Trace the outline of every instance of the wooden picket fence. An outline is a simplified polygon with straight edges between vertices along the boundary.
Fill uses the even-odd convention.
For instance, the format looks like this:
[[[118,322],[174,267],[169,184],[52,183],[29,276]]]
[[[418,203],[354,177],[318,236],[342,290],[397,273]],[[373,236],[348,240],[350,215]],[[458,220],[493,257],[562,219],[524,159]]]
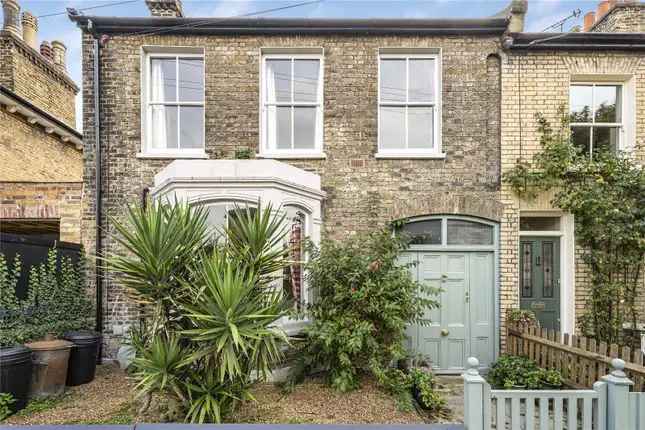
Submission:
[[[644,355],[640,349],[632,351],[630,347],[620,347],[615,344],[611,345],[581,336],[571,335],[541,328],[513,326],[507,329],[506,354],[525,356],[537,362],[540,367],[556,369],[561,372],[566,384],[575,388],[592,388],[593,383],[610,372],[612,358],[621,358],[625,363],[625,372],[634,383],[633,391],[638,392],[645,391],[645,376]]]

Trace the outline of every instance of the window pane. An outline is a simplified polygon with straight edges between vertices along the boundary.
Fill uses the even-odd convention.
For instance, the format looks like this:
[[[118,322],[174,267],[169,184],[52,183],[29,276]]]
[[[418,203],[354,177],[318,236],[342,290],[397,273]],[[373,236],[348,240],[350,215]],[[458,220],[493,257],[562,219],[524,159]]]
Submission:
[[[383,59],[380,63],[380,100],[383,102],[406,102],[406,61],[398,59]]]
[[[177,139],[177,129],[178,125],[177,110],[177,106],[169,106],[151,105],[151,122],[150,126],[151,136],[151,147],[157,149],[167,149],[178,148]]]
[[[437,219],[438,220],[428,220],[412,222],[403,225],[400,231],[410,236],[411,238],[411,244],[440,245],[442,241],[441,232],[441,220]]]
[[[380,138],[380,147],[384,149],[405,149],[405,107],[380,107],[380,128],[379,132]]]
[[[180,109],[180,142],[181,148],[203,148],[203,136],[204,128],[203,107],[199,106],[182,106]]]
[[[150,89],[150,100],[160,102],[176,101],[176,60],[173,58],[151,58],[151,75],[150,80],[151,84]]]
[[[291,149],[291,107],[278,107],[272,106],[267,108],[267,139],[269,149]]]
[[[267,102],[271,103],[280,102],[291,102],[291,60],[267,60],[266,63],[267,72],[266,81],[266,88]]]
[[[493,228],[492,226],[475,222],[462,220],[448,220],[447,231],[447,241],[448,245],[493,245]]]
[[[570,87],[570,121],[573,122],[583,123],[592,121],[592,110],[593,86],[588,86],[576,85]]]
[[[595,122],[615,123],[621,121],[620,102],[620,87],[616,86],[596,86],[594,94],[595,112]]]
[[[198,102],[202,102],[204,98],[204,91],[203,82],[204,76],[203,63],[203,59],[180,59],[178,64],[179,70],[179,101]]]
[[[560,231],[560,217],[520,217],[520,230],[525,231]]]
[[[522,297],[528,298],[532,297],[532,242],[522,242],[521,247],[521,264],[522,270],[521,283],[521,287]]]
[[[294,107],[294,149],[315,149],[316,124],[316,114],[317,108],[313,107]]]
[[[319,60],[295,60],[294,69],[294,100],[298,102],[318,102],[318,97],[319,64]]]
[[[552,242],[545,242],[542,244],[543,282],[543,297],[553,297],[554,290],[553,286],[553,282],[554,276],[553,277],[554,256],[554,246]]]
[[[226,215],[227,207],[226,203],[208,205],[207,213],[206,224],[211,234],[219,234],[226,225]]]
[[[590,149],[591,127],[571,127],[571,140],[573,145],[577,148],[584,154],[590,154]]]
[[[618,139],[619,129],[615,127],[595,127],[593,131],[593,152],[596,153],[600,151],[607,151],[611,153],[616,153],[618,146]]]
[[[409,59],[409,102],[434,102],[434,60],[430,59]]]
[[[433,146],[433,107],[408,107],[408,148],[427,149],[431,149]]]

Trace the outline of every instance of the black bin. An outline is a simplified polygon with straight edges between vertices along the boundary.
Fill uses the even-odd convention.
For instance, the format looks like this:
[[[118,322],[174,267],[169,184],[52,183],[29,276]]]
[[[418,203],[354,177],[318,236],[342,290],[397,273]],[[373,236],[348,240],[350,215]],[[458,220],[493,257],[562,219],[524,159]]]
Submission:
[[[14,412],[21,410],[27,405],[32,376],[32,351],[26,347],[17,345],[13,346],[0,347],[0,393],[10,393],[16,401],[10,405],[10,409]]]
[[[74,343],[71,352],[68,367],[66,386],[72,386],[81,385],[92,381],[95,376],[97,357],[101,340],[101,334],[91,331],[71,331],[64,334],[63,338],[68,341]]]

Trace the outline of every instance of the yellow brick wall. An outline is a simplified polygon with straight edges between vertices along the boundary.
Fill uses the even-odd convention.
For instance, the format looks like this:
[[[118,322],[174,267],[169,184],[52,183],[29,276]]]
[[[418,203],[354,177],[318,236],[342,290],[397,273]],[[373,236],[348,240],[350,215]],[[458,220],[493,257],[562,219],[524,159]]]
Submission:
[[[0,181],[37,181],[42,182],[55,181],[82,181],[83,171],[83,163],[82,152],[76,149],[72,143],[63,143],[59,136],[47,134],[41,126],[29,124],[22,116],[9,113],[4,106],[0,106]]]
[[[636,115],[635,132],[636,158],[645,161],[645,61],[640,53],[576,52],[551,51],[520,53],[512,51],[504,59],[502,67],[501,162],[502,173],[514,167],[518,157],[529,159],[540,150],[539,137],[536,128],[535,114],[542,113],[553,125],[558,123],[558,107],[563,106],[568,109],[570,82],[583,76],[600,76],[623,79],[629,77],[635,85],[635,92],[630,96],[636,98]],[[505,206],[501,229],[501,298],[502,334],[505,330],[505,313],[508,308],[519,304],[518,250],[519,246],[519,215],[521,210],[551,210],[549,196],[542,196],[533,202],[520,201],[512,192],[509,186],[502,183],[501,198]],[[576,249],[576,304],[576,319],[581,315],[585,304],[587,291],[585,287],[586,271],[580,259],[581,249]]]

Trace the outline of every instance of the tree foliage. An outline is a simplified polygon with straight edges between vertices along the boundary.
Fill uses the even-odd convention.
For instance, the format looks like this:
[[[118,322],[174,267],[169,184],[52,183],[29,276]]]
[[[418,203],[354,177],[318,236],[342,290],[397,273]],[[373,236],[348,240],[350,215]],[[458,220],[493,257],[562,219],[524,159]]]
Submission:
[[[341,391],[349,391],[358,387],[360,372],[371,371],[382,385],[390,385],[388,367],[390,363],[405,356],[405,327],[411,323],[424,323],[425,310],[439,305],[432,298],[434,290],[411,279],[409,267],[399,262],[400,253],[407,248],[407,240],[393,234],[391,230],[385,229],[379,231],[348,238],[342,241],[325,240],[318,249],[310,244],[309,249],[311,259],[307,267],[307,280],[315,301],[306,309],[312,323],[305,329],[306,338],[302,348],[300,372],[315,369],[327,370],[330,385]]]
[[[575,147],[571,141],[568,119],[563,113],[559,127],[553,128],[543,116],[537,115],[538,128],[542,150],[534,156],[532,163],[520,159],[513,169],[505,173],[503,178],[520,197],[532,198],[542,191],[555,190],[552,205],[574,215],[576,240],[582,251],[582,258],[589,270],[590,293],[585,313],[579,321],[583,333],[609,343],[624,341],[622,334],[624,323],[637,324],[639,317],[637,303],[642,291],[642,271],[645,253],[645,172],[632,157],[623,153],[616,154],[601,150],[594,151],[592,158]]]

